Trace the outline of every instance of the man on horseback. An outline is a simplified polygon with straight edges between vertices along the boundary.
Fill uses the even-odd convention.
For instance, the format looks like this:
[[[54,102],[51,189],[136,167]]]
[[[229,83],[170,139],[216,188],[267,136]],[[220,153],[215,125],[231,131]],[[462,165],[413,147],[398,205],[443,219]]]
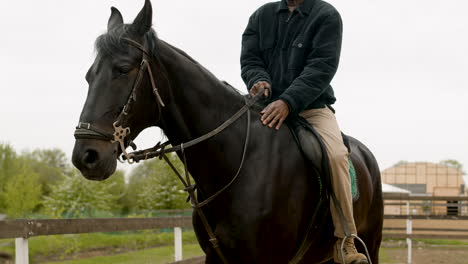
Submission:
[[[262,112],[261,122],[267,126],[278,130],[289,115],[300,115],[312,125],[321,136],[326,146],[330,162],[333,191],[346,219],[341,219],[337,207],[332,200],[330,207],[335,228],[335,236],[339,238],[335,245],[333,257],[335,262],[342,263],[341,252],[341,243],[344,238],[344,255],[346,263],[368,263],[367,258],[356,250],[353,237],[346,237],[345,230],[352,234],[358,234],[354,221],[348,158],[349,153],[345,145],[331,105],[336,101],[333,90],[330,83],[338,68],[342,38],[342,22],[338,11],[331,5],[321,0],[283,0],[279,2],[269,3],[261,7],[251,16],[247,27],[243,35],[241,59],[242,77],[252,95],[255,95],[265,88],[265,96],[271,96],[272,101]]]

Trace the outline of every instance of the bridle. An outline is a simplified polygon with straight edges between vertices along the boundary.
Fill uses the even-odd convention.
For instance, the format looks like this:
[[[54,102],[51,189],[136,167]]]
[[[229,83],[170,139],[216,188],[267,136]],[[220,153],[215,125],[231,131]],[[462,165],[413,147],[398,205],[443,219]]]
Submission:
[[[165,105],[160,95],[154,79],[149,60],[150,56],[146,49],[139,43],[128,38],[122,38],[124,41],[142,51],[142,59],[138,73],[127,101],[117,119],[113,124],[114,131],[113,134],[109,133],[98,128],[90,123],[79,122],[74,134],[76,139],[93,139],[105,141],[109,141],[113,143],[118,142],[122,153],[122,159],[131,164],[137,162],[157,157],[166,161],[181,181],[189,195],[191,205],[198,215],[208,234],[209,240],[223,263],[228,264],[227,260],[219,247],[219,242],[204,213],[201,208],[212,201],[231,186],[237,179],[243,167],[250,136],[250,132],[251,114],[250,109],[257,101],[263,97],[264,91],[260,91],[257,95],[245,100],[244,106],[222,124],[208,133],[187,142],[169,148],[165,148],[170,145],[169,141],[163,143],[159,142],[153,148],[127,153],[125,144],[126,138],[131,132],[129,127],[124,127],[125,122],[128,121],[129,113],[136,101],[136,90],[140,86],[145,70],[147,71],[151,82],[153,93],[156,98],[158,106],[159,116],[161,116],[162,109]],[[247,112],[247,120],[246,133],[240,165],[235,175],[227,185],[203,201],[199,202],[195,193],[196,189],[196,185],[191,183],[190,177],[188,171],[185,153],[185,149],[207,140],[218,134],[242,117]],[[168,158],[166,154],[174,152],[180,152],[182,156],[182,162],[184,166],[184,177],[179,172]],[[135,151],[136,147],[129,139],[128,143]]]
[[[80,122],[79,123],[75,130],[74,135],[76,139],[94,139],[119,143],[120,148],[123,156],[126,161],[131,164],[135,162],[133,158],[133,154],[126,151],[125,141],[127,136],[132,132],[129,127],[125,125],[131,110],[136,101],[136,91],[142,81],[145,71],[147,72],[151,83],[153,93],[156,98],[159,114],[161,114],[161,108],[166,106],[165,105],[160,95],[154,79],[149,60],[150,57],[148,52],[140,43],[128,38],[122,38],[124,41],[142,51],[142,58],[138,73],[126,103],[113,125],[114,130],[113,134],[107,132],[98,128],[90,123]],[[129,140],[128,143],[134,149],[137,147]]]

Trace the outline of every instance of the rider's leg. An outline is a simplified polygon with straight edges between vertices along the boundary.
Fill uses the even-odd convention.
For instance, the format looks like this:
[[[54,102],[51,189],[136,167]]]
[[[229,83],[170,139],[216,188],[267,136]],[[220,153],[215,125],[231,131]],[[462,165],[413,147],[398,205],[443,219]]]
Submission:
[[[357,234],[357,232],[353,216],[353,212],[351,188],[350,175],[349,177],[348,150],[344,144],[340,130],[334,113],[327,107],[326,108],[307,110],[299,114],[306,119],[317,131],[321,136],[327,149],[327,153],[329,157],[331,170],[331,179],[333,191],[343,211],[346,226],[348,231],[352,234]],[[344,231],[343,224],[332,200],[330,203],[332,216],[335,229],[335,236],[339,238],[338,243],[346,236]],[[358,259],[366,260],[365,256],[356,252],[352,239],[345,243],[349,250],[344,250],[351,253],[349,255],[353,260]],[[335,261],[341,263],[340,255],[335,253]],[[366,263],[364,262],[355,262],[358,263]]]

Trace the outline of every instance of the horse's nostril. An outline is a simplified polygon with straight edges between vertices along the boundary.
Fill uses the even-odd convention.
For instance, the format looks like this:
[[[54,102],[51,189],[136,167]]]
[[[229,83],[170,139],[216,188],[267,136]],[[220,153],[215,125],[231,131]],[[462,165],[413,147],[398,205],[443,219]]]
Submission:
[[[82,159],[83,163],[84,164],[88,166],[92,165],[97,162],[98,158],[98,153],[94,150],[87,150],[84,154]]]

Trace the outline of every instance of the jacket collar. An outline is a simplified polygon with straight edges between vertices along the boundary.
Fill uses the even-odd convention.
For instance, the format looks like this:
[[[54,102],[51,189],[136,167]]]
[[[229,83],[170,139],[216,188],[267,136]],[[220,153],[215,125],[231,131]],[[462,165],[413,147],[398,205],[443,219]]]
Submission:
[[[302,15],[309,15],[314,4],[316,0],[305,0],[295,9]],[[288,11],[289,9],[288,10],[287,0],[281,0],[281,1],[277,9],[276,13],[283,11]]]

